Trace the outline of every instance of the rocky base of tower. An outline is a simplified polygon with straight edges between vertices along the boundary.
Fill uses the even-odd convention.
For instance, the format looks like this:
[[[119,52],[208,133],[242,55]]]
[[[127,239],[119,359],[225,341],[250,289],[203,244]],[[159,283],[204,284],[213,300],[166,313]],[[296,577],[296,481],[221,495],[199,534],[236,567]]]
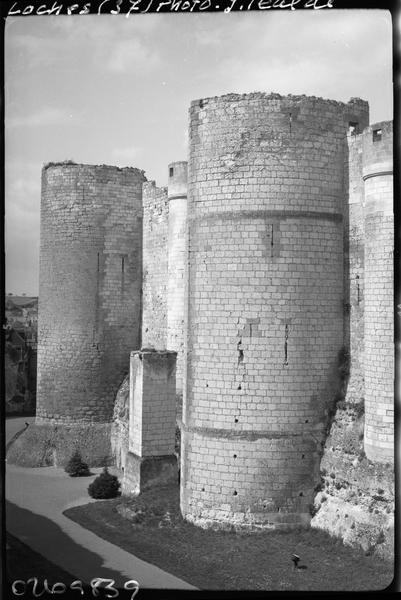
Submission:
[[[111,425],[106,423],[86,423],[70,425],[60,424],[34,424],[29,426],[12,444],[7,453],[7,463],[28,467],[43,467],[52,466],[61,467],[65,466],[75,450],[78,449],[84,461],[91,467],[100,467],[114,464],[110,440],[110,433]]]
[[[353,404],[342,401],[339,405],[326,444],[321,464],[321,488],[315,497],[314,508],[315,513],[310,526],[322,529],[342,539],[344,544],[363,548],[366,553],[392,560],[394,552],[394,467],[391,463],[376,465],[367,459],[363,447],[363,403]]]

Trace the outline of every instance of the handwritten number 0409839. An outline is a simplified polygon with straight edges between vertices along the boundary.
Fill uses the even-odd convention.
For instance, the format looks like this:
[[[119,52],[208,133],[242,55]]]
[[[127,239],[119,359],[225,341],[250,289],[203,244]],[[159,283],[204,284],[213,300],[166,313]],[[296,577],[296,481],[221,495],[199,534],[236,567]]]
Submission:
[[[68,586],[61,582],[56,582],[53,586],[49,586],[47,579],[44,579],[43,588],[39,593],[38,588],[38,579],[34,576],[26,581],[22,580],[15,580],[12,584],[12,591],[15,596],[24,596],[29,590],[29,584],[32,584],[32,597],[39,598],[46,592],[51,595],[62,594],[66,591]],[[98,597],[101,593],[101,588],[103,591],[102,597],[110,598],[117,598],[119,595],[119,590],[114,587],[115,580],[97,577],[91,580],[90,586],[93,597]],[[133,600],[139,590],[139,583],[135,580],[129,580],[124,583],[124,590],[133,592],[129,600]],[[75,580],[69,585],[69,589],[78,591],[82,595],[86,594],[81,580]]]

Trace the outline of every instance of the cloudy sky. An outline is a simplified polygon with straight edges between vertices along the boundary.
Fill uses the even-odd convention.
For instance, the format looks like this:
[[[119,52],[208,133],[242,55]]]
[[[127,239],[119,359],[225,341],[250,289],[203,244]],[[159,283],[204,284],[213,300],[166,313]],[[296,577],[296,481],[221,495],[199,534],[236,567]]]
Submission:
[[[7,19],[5,40],[6,142],[6,292],[38,294],[40,178],[43,163],[68,159],[83,163],[139,167],[160,186],[167,184],[167,163],[187,158],[187,114],[191,100],[225,93],[258,91],[312,95],[344,101],[355,95],[370,101],[371,123],[392,118],[392,53],[391,16],[386,10],[341,10],[213,14],[169,14],[119,15],[16,17]]]

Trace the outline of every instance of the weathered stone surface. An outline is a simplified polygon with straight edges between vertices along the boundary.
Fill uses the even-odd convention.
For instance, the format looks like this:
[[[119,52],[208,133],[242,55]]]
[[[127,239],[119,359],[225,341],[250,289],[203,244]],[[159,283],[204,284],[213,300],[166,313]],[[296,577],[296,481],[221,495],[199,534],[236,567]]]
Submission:
[[[365,357],[365,405],[366,409],[365,430],[365,450],[369,459],[380,462],[394,462],[394,302],[393,269],[394,236],[392,155],[393,139],[392,122],[374,124],[363,132],[363,165],[365,216]]]
[[[184,338],[185,292],[185,284],[187,257],[187,162],[181,161],[169,164],[168,197],[169,206],[168,225],[168,272],[167,295],[167,349],[177,351],[176,380],[176,393],[182,397],[183,382]]]
[[[368,103],[354,98],[347,104],[315,98],[256,93],[209,98],[193,102],[190,110],[188,200],[188,314],[185,333],[183,436],[181,480],[181,507],[184,517],[198,523],[230,521],[234,514],[252,522],[256,514],[259,522],[271,527],[273,510],[285,522],[294,526],[309,520],[309,506],[313,500],[329,408],[337,392],[336,371],[337,356],[343,344],[343,219],[345,196],[344,163],[348,160],[347,137],[349,122],[358,122],[362,129],[368,124]]]
[[[347,402],[360,402],[365,396],[364,375],[364,326],[365,274],[364,211],[363,207],[364,195],[364,185],[362,175],[362,136],[355,133],[347,135],[348,151],[348,160],[344,167],[346,181],[348,178],[348,193],[346,193],[344,212],[344,346],[349,349],[350,363],[350,372],[347,387]]]
[[[321,464],[321,481],[312,512],[317,511],[311,522],[311,526],[323,529],[343,539],[345,544],[362,547],[366,552],[374,553],[384,558],[392,558],[394,550],[394,472],[392,464],[382,465],[374,464],[366,458],[363,447],[364,415],[362,402],[358,405],[342,402],[338,408],[326,444]]]
[[[393,315],[393,256],[392,123],[386,122],[370,126],[359,135],[348,136],[349,166],[348,226],[345,237],[345,302],[349,309],[345,313],[345,340],[350,352],[350,376],[344,402],[340,402],[327,440],[321,465],[323,489],[316,496],[313,510],[317,512],[312,520],[312,524],[342,538],[344,543],[361,547],[367,552],[391,559],[394,552],[394,432],[394,389],[393,384],[394,364]]]
[[[177,468],[174,452],[175,401],[180,408],[180,389],[184,391],[181,464],[181,508],[185,518],[204,527],[289,528],[313,524],[381,556],[391,556],[393,545],[393,449],[393,288],[392,123],[379,123],[368,127],[368,103],[354,97],[347,104],[313,97],[255,93],[202,99],[191,104],[187,210],[187,163],[170,163],[168,190],[146,181],[142,170],[54,163],[43,169],[37,423],[12,444],[7,460],[27,465],[65,464],[77,445],[88,464],[107,465],[112,455],[120,468],[128,465],[124,489],[137,492],[145,485],[159,485],[176,478]],[[130,351],[142,347],[131,381],[131,408],[126,374]],[[173,380],[166,348],[178,352],[176,389]],[[338,356],[349,356],[349,377],[339,377]],[[331,424],[334,402],[338,409]]]
[[[175,455],[147,457],[140,457],[133,453],[129,452],[126,458],[126,460],[122,490],[123,495],[137,495],[141,492],[153,487],[160,487],[165,485],[178,484],[178,476],[177,461]]]
[[[125,459],[128,452],[129,438],[129,378],[128,374],[125,378],[118,391],[116,397],[113,414],[113,419],[111,429],[111,446],[114,459],[118,468],[122,469],[125,465]]]
[[[51,466],[64,467],[77,448],[84,461],[91,467],[107,466],[113,464],[113,460],[110,442],[110,424],[92,423],[78,424],[69,425],[59,424],[32,424],[27,429],[11,446],[7,453],[7,463],[28,467],[42,467]]]
[[[44,167],[42,173],[40,273],[38,343],[37,423],[111,423],[115,395],[128,367],[130,350],[140,345],[141,284],[142,280],[142,184],[145,179],[143,171],[136,169],[61,163]]]
[[[129,452],[125,459],[123,487],[123,492],[127,494],[137,494],[146,487],[160,485],[178,481],[177,461],[175,454],[175,370],[177,353],[170,351],[159,351],[144,350],[131,353],[130,362],[129,423]]]
[[[167,347],[167,296],[168,274],[168,229],[169,207],[167,199],[167,188],[156,188],[155,181],[144,183],[143,188],[143,299],[142,322],[142,347],[149,347],[164,351]]]

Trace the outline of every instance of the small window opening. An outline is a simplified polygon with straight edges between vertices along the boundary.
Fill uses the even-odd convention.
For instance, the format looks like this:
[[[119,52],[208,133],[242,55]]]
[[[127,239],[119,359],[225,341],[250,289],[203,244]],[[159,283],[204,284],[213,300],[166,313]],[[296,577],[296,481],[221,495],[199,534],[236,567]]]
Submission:
[[[172,177],[173,177],[174,173],[174,169],[175,168],[171,167],[169,169],[169,176]]]
[[[382,139],[382,129],[375,129],[377,130],[373,130],[373,142],[381,141]]]
[[[350,135],[354,135],[358,134],[358,122],[356,122],[350,121],[348,125],[348,132]]]
[[[271,258],[273,258],[274,252],[273,247],[274,249],[274,226],[272,223],[271,228]]]
[[[284,361],[283,366],[288,366],[288,345],[289,329],[289,325],[287,324],[285,324],[285,333],[284,352]]]

